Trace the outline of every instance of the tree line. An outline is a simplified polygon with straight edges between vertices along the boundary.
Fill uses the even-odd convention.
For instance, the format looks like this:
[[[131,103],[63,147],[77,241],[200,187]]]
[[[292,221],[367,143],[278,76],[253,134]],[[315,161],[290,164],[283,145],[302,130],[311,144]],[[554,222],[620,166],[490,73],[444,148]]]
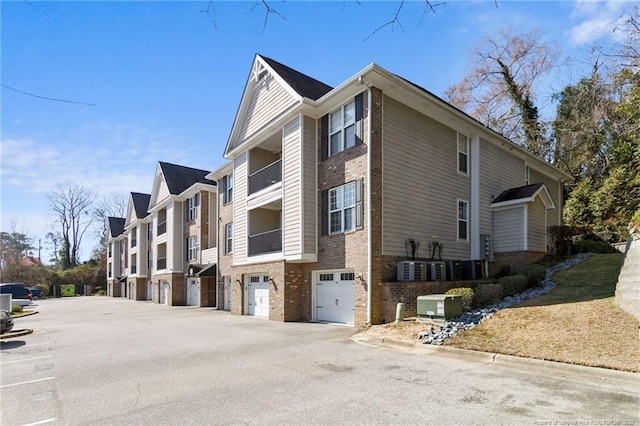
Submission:
[[[571,175],[573,180],[565,185],[564,221],[568,225],[586,228],[604,240],[614,242],[626,239],[630,226],[640,228],[640,8],[636,5],[628,10],[615,29],[619,43],[611,52],[594,47],[592,64],[588,73],[552,96],[556,106],[555,115],[545,120],[541,111],[544,106],[541,82],[548,80],[562,67],[560,50],[556,43],[543,41],[539,31],[523,32],[508,28],[493,36],[484,38],[472,49],[472,60],[475,65],[462,81],[449,87],[445,94],[446,100],[533,153]]]

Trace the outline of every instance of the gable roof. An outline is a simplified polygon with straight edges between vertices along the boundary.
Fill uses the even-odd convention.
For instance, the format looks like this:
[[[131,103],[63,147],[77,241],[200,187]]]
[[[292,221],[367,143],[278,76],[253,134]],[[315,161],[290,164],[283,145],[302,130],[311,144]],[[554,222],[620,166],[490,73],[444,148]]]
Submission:
[[[535,183],[529,185],[508,189],[497,196],[492,202],[491,207],[499,207],[533,202],[538,195],[540,195],[547,209],[553,209],[555,206],[549,193],[546,187],[543,183]]]
[[[178,195],[191,186],[197,183],[203,183],[216,186],[218,184],[206,178],[210,171],[199,169],[163,162],[159,162],[159,165],[162,170],[168,189],[171,195]]]
[[[124,232],[125,222],[125,218],[109,217],[107,218],[108,222],[109,232],[112,237],[116,237],[120,235]]]
[[[131,195],[136,216],[139,220],[145,218],[148,214],[148,209],[151,196],[150,194],[145,194],[141,193],[131,192]]]
[[[301,96],[314,100],[317,100],[333,89],[334,88],[313,78],[276,61],[270,58],[260,55],[256,55],[263,59],[285,82]]]

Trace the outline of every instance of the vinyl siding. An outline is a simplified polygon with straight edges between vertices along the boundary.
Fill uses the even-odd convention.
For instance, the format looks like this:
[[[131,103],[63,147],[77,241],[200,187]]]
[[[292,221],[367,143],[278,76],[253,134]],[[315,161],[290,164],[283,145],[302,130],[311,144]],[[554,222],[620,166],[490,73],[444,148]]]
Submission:
[[[155,198],[156,203],[157,203],[165,199],[170,196],[170,195],[166,182],[163,177],[160,183],[157,194]]]
[[[493,220],[493,252],[500,253],[524,250],[524,206],[509,209],[494,211]]]
[[[500,148],[480,138],[480,234],[492,234],[493,228],[493,223],[492,216],[493,212],[490,208],[491,203],[499,194],[508,189],[519,187],[525,185],[525,165],[524,161],[517,158]]]
[[[546,209],[540,197],[536,197],[535,201],[528,204],[528,225],[527,229],[528,235],[528,244],[527,251],[546,252]]]
[[[167,255],[168,269],[175,271],[182,271],[185,255],[185,250],[184,237],[182,228],[183,222],[183,214],[184,208],[182,202],[171,202],[167,208],[167,232],[168,236],[167,247]]]
[[[312,119],[308,117],[304,117],[304,123],[303,127],[304,135],[302,143],[303,147],[303,197],[302,201],[303,205],[303,218],[304,222],[303,233],[303,245],[304,253],[316,253],[316,242],[317,224],[316,213],[318,204],[317,195],[316,170],[317,159],[316,158],[316,120]]]
[[[537,171],[532,169],[530,175],[531,183],[536,183],[541,182],[545,184],[556,208],[546,211],[547,217],[547,225],[549,226],[562,224],[562,208],[561,201],[559,198],[560,182]]]
[[[302,250],[302,207],[301,202],[302,192],[301,172],[302,152],[300,119],[296,118],[285,125],[283,129],[283,162],[282,166],[283,178],[283,255],[288,256],[300,254]]]
[[[233,207],[234,211],[233,218],[233,229],[234,233],[233,238],[233,264],[246,262],[247,256],[247,163],[247,153],[245,152],[238,156],[234,161],[234,198]]]
[[[244,120],[241,127],[238,138],[239,143],[248,138],[266,125],[284,111],[295,103],[295,99],[270,75],[266,75],[261,81],[254,85],[248,107],[244,115]]]
[[[457,199],[470,200],[471,178],[457,173],[457,132],[403,105],[386,96],[383,105],[384,120],[383,125],[383,255],[406,256],[405,240],[414,238],[420,242],[418,257],[429,257],[428,243],[436,240],[443,246],[442,257],[468,259],[470,255],[470,243],[457,241]]]

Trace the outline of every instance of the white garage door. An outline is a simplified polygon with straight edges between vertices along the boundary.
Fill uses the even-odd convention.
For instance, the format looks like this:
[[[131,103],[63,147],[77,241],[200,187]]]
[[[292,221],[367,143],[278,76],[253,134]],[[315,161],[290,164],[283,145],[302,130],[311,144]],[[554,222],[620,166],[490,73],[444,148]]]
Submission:
[[[316,283],[316,316],[318,321],[341,323],[353,325],[354,323],[355,300],[354,293],[354,273],[345,272],[335,272],[331,273],[322,273],[318,275],[318,279]]]
[[[200,287],[199,284],[199,280],[193,279],[189,279],[187,285],[187,306],[198,306],[199,294]]]
[[[250,315],[267,318],[269,317],[269,276],[248,276],[248,291],[247,298],[248,302],[247,309],[247,315]]]

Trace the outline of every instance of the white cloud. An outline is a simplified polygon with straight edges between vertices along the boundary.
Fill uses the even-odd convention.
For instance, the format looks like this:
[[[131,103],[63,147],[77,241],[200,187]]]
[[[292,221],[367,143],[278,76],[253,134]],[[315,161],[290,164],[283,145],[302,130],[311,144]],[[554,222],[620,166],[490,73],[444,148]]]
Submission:
[[[604,37],[613,37],[615,25],[618,21],[621,12],[628,4],[623,1],[576,1],[571,16],[575,23],[568,29],[567,34],[570,43],[578,46],[593,43]]]

